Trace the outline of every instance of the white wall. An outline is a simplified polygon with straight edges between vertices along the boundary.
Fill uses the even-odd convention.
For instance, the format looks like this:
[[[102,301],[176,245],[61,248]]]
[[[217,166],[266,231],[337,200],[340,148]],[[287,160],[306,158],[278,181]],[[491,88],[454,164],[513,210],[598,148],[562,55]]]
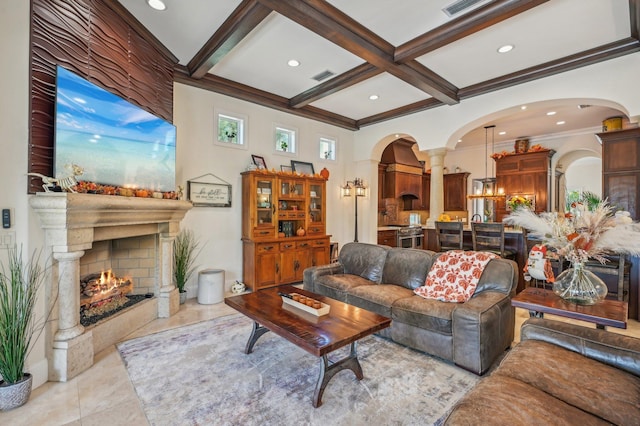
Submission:
[[[341,246],[352,238],[353,222],[350,200],[340,198],[339,186],[345,182],[345,168],[352,163],[353,132],[304,118],[270,109],[182,84],[174,84],[174,123],[177,127],[177,183],[186,186],[186,181],[203,175],[212,174],[232,185],[232,208],[194,207],[187,215],[181,227],[192,229],[199,235],[204,247],[196,262],[200,269],[213,268],[224,269],[227,288],[236,280],[242,281],[241,206],[241,174],[251,162],[251,154],[263,156],[269,169],[280,170],[280,165],[289,165],[291,159],[313,163],[316,173],[325,167],[331,172],[327,185],[327,233],[334,235],[330,240],[339,242]],[[247,116],[248,150],[226,147],[215,144],[215,108]],[[274,153],[273,128],[274,122],[298,128],[298,157],[293,157]],[[320,133],[337,139],[337,161],[326,161],[319,158],[318,137]],[[197,293],[197,274],[193,275],[187,286],[191,298]],[[210,175],[201,179],[207,181],[216,181]],[[355,178],[348,172],[349,179]]]
[[[566,170],[565,175],[567,192],[575,190],[580,191],[587,191],[602,196],[602,160],[598,157],[586,157],[575,160]]]
[[[28,205],[27,184],[27,156],[29,128],[28,118],[29,102],[29,36],[30,22],[29,18],[30,6],[29,1],[19,0],[3,0],[0,4],[0,26],[3,36],[0,40],[0,56],[4,58],[2,66],[2,77],[0,81],[0,143],[2,150],[0,157],[0,208],[10,208],[12,217],[12,227],[7,230],[0,227],[0,236],[2,241],[9,235],[22,249],[25,255],[43,246],[43,235],[37,219]],[[34,346],[26,363],[26,370],[34,375],[34,388],[47,381],[48,369],[45,354],[45,346],[41,339]],[[38,303],[38,316],[41,318],[45,311],[44,291],[42,291]],[[0,261],[5,265],[7,252],[6,248],[0,248]]]

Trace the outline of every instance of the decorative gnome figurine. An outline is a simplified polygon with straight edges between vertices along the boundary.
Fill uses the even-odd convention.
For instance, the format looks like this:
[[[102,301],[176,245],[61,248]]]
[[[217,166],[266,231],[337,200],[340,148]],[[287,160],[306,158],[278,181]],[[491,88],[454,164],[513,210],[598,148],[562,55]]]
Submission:
[[[550,283],[555,282],[554,274],[549,259],[546,258],[547,247],[539,244],[532,247],[526,264],[523,270],[525,280],[529,281],[533,278],[539,280],[544,280]]]

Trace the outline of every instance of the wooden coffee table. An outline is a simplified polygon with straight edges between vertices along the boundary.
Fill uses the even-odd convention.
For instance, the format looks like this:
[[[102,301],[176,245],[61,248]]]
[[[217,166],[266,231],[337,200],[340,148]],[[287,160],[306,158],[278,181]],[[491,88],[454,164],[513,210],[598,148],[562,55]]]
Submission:
[[[253,328],[245,349],[246,354],[251,353],[256,342],[266,331],[271,331],[310,353],[320,358],[320,371],[313,398],[313,407],[319,407],[322,403],[322,395],[328,383],[337,372],[347,369],[352,370],[359,381],[364,377],[357,356],[357,340],[390,326],[391,319],[339,301],[291,286],[282,286],[226,298],[225,303],[253,320]],[[282,297],[277,293],[299,293],[331,306],[329,314],[319,317],[289,306],[283,307]],[[346,345],[350,345],[350,354],[344,358],[334,362],[328,361],[327,354]]]
[[[601,302],[594,305],[580,305],[565,301],[550,290],[528,287],[518,294],[512,300],[512,306],[529,310],[530,316],[541,317],[546,313],[573,319],[595,323],[597,328],[603,329],[608,326],[627,329],[628,307],[628,302],[606,299]]]

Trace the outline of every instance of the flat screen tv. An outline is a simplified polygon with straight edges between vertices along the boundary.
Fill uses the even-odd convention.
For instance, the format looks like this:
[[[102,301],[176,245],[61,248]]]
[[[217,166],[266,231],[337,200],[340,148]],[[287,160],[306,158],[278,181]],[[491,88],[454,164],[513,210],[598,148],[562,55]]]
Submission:
[[[74,164],[83,168],[85,173],[77,179],[105,185],[161,191],[175,191],[176,129],[174,125],[99,87],[58,65],[56,84],[54,162],[54,176],[60,178],[69,175],[69,165]]]

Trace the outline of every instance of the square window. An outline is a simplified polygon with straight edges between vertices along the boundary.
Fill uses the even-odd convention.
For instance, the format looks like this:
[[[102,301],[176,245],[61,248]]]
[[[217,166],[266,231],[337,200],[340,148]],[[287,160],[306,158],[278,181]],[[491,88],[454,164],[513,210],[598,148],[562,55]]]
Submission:
[[[222,112],[216,112],[216,144],[236,148],[246,149],[246,138],[245,140],[247,119],[246,116],[237,114]]]
[[[296,148],[297,140],[297,130],[293,128],[289,128],[278,125],[275,125],[274,133],[275,145],[275,151],[278,153],[295,154],[297,147]]]
[[[335,161],[336,157],[336,140],[328,137],[321,136],[319,139],[319,158],[324,160]]]

